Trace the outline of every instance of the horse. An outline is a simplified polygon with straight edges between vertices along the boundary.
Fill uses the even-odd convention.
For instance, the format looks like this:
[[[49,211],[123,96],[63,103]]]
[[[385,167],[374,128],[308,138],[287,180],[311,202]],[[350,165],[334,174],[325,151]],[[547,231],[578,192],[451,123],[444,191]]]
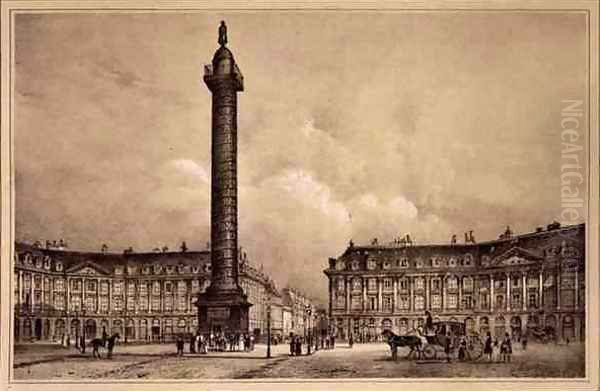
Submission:
[[[101,358],[101,356],[99,350],[100,347],[104,348],[105,346],[105,340],[101,338],[95,338],[90,341],[90,345],[93,349],[92,354],[93,357]]]
[[[422,341],[420,337],[412,335],[399,336],[395,334],[390,330],[384,330],[382,334],[387,340],[387,342],[390,346],[392,353],[392,359],[395,361],[397,358],[397,347],[408,347],[411,348],[406,358],[410,358],[412,354],[416,351],[417,353],[417,357],[420,358],[421,354]]]
[[[107,354],[107,358],[112,358],[112,353],[117,339],[120,339],[120,337],[119,333],[116,333],[107,339],[107,348],[108,352]]]
[[[107,358],[111,358],[113,349],[117,339],[121,339],[119,333],[115,333],[110,337],[105,339],[103,338],[95,338],[90,341],[90,345],[93,349],[92,354],[93,357],[101,358],[99,347],[107,348]]]

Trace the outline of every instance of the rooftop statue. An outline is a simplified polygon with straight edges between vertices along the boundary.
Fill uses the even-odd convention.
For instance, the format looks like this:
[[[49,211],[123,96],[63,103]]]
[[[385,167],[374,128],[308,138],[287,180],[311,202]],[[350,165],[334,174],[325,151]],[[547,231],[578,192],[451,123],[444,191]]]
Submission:
[[[227,44],[227,26],[226,26],[224,21],[221,21],[221,23],[218,32],[219,30],[219,36],[218,41],[219,45],[223,47],[224,46]]]

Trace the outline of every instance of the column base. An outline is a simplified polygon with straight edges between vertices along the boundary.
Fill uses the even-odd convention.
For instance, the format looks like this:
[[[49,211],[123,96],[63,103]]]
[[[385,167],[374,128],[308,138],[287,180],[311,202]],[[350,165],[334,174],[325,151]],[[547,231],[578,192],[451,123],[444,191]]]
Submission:
[[[199,295],[196,305],[198,308],[198,331],[203,334],[207,334],[213,332],[221,332],[229,334],[236,333],[242,334],[249,332],[249,309],[252,303],[248,302],[247,297],[239,287],[229,290],[220,291],[209,287],[205,293]]]

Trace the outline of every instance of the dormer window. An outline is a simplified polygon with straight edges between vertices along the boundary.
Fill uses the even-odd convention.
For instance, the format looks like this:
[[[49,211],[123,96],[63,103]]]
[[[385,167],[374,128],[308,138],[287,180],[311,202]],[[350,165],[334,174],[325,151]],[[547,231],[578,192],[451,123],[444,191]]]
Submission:
[[[44,259],[44,269],[49,270],[51,266],[51,262],[50,257],[46,256]]]
[[[35,264],[36,268],[42,268],[43,264],[42,263],[42,258],[40,257],[36,257]]]
[[[464,266],[472,266],[473,264],[473,256],[470,254],[466,254],[464,258]]]
[[[143,269],[143,274],[149,274],[150,272],[150,267],[148,266],[144,266]]]
[[[367,263],[367,266],[369,270],[374,270],[376,268],[377,264],[375,259],[371,258],[370,258]]]
[[[200,267],[198,266],[193,266],[192,268],[192,272],[196,274],[199,273],[200,269]]]
[[[421,258],[417,258],[417,260],[415,262],[416,268],[423,268],[424,264],[423,260]]]
[[[352,271],[353,270],[358,270],[360,266],[358,260],[354,260],[351,264]]]
[[[435,267],[440,267],[440,258],[438,257],[433,257],[431,258],[432,266]]]
[[[408,268],[409,266],[409,262],[407,258],[402,258],[401,260],[400,258],[399,264],[400,262],[400,267],[403,268]]]
[[[449,267],[456,267],[457,265],[457,259],[453,257],[450,258],[448,263]]]
[[[59,261],[55,263],[56,272],[57,271],[59,272],[63,270],[63,266],[62,262]]]
[[[387,260],[383,262],[383,269],[387,270],[391,268],[391,262]]]

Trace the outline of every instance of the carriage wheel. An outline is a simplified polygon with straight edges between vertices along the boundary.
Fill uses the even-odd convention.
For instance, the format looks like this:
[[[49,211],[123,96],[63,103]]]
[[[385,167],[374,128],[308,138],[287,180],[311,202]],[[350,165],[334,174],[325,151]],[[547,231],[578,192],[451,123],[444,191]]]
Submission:
[[[475,361],[481,358],[483,354],[484,345],[480,339],[478,338],[473,338],[469,343],[468,348],[468,352],[470,356],[470,361]]]
[[[436,349],[431,345],[426,345],[422,351],[425,358],[426,359],[435,359],[436,355]]]

